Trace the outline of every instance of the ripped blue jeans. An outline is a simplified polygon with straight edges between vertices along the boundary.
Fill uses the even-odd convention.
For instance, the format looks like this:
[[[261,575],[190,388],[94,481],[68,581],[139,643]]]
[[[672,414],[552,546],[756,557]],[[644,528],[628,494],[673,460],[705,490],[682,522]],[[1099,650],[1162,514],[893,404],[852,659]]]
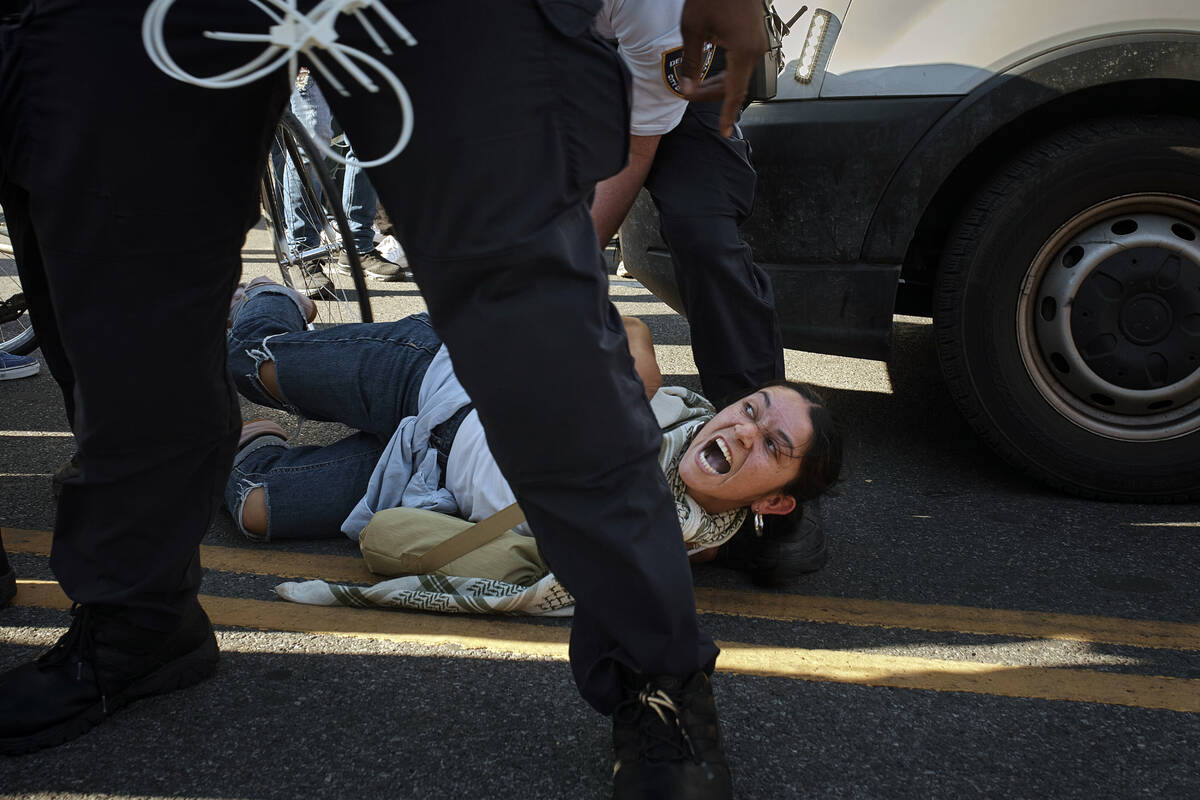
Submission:
[[[417,413],[419,393],[426,370],[441,344],[424,312],[395,322],[350,324],[307,330],[297,302],[280,287],[268,285],[250,288],[244,303],[236,308],[228,338],[228,362],[239,392],[250,401],[313,420],[341,422],[359,431],[328,446],[289,446],[273,443],[240,451],[224,492],[225,503],[244,534],[255,540],[340,536],[340,524],[363,495],[376,462],[402,419]],[[242,507],[248,493],[256,487],[265,488],[269,527],[265,537],[247,532],[242,524]],[[273,360],[282,402],[267,392],[258,375],[261,363]]]
[[[364,170],[358,166],[347,165],[344,172],[341,200],[357,252],[368,253],[374,249],[374,224],[378,203],[377,195]],[[302,86],[293,91],[290,103],[292,111],[311,136],[327,143],[333,138],[332,117],[329,106],[315,80],[310,76],[300,82]],[[302,248],[319,246],[319,234],[300,210],[300,179],[294,169],[288,169],[282,190],[282,207],[285,215],[289,242],[299,244]],[[282,166],[283,152],[275,144],[271,155],[277,170]],[[324,167],[323,157],[318,154],[308,154]],[[314,176],[313,187],[320,187]],[[352,148],[348,155],[354,156]]]

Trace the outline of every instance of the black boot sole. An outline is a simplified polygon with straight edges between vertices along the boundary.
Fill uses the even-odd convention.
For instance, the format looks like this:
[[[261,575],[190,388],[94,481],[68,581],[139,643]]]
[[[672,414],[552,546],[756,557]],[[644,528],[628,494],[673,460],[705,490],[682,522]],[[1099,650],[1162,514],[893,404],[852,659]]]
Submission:
[[[0,755],[19,755],[62,744],[84,734],[121,708],[140,699],[189,687],[211,677],[215,672],[220,653],[214,636],[209,636],[201,646],[133,682],[121,692],[106,698],[73,717],[31,734],[18,737],[0,738]]]

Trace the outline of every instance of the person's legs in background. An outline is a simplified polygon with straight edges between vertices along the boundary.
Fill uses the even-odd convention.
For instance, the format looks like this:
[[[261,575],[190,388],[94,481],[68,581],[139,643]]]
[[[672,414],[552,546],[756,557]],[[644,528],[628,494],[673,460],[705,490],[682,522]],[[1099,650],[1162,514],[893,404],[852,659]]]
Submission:
[[[378,197],[365,172],[360,166],[353,162],[345,166],[342,189],[342,207],[346,213],[353,240],[352,245],[360,256],[370,254],[374,249],[374,222],[378,206]],[[348,158],[354,158],[352,145],[347,152]]]
[[[374,221],[378,206],[378,196],[362,168],[353,162],[345,167],[343,183],[342,202],[353,238],[353,245],[357,254],[364,255],[371,253],[374,249]],[[347,157],[353,157],[353,147],[348,150]]]
[[[321,246],[320,233],[313,225],[302,207],[301,178],[292,164],[284,171],[284,154],[278,142],[272,144],[271,157],[277,175],[283,170],[282,187],[278,187],[280,206],[284,216],[285,231],[288,244],[298,250]],[[329,107],[319,87],[308,74],[301,74],[290,98],[290,108],[300,123],[313,138],[328,142],[332,135],[332,125]],[[305,273],[302,280],[294,282],[306,296],[316,296],[333,287],[333,283],[323,270],[330,268],[329,263],[313,261],[300,267]],[[311,185],[319,194],[320,185],[315,176],[315,169],[324,169],[324,156],[319,152],[301,154],[308,160],[306,164]]]
[[[374,224],[378,208],[378,196],[365,171],[354,162],[346,166],[343,178],[342,202],[354,240],[354,245],[364,272],[369,279],[381,281],[397,281],[407,278],[407,262],[402,253],[397,261],[390,261],[377,249],[374,240]],[[344,255],[339,257],[339,272],[348,273],[349,261]],[[353,148],[351,147],[346,155],[353,156]]]
[[[346,249],[354,247],[367,278],[385,281],[402,280],[405,276],[403,266],[386,260],[374,248],[374,222],[378,205],[378,197],[364,170],[351,163],[344,170],[341,203],[354,241],[342,243]],[[292,111],[314,140],[329,144],[333,138],[333,118],[327,101],[318,83],[310,71],[302,71],[291,99]],[[318,234],[296,210],[300,195],[298,189],[299,179],[294,171],[288,170],[283,202],[290,239],[302,247],[319,245]],[[308,155],[310,170],[326,168],[324,157],[320,152]],[[325,265],[326,268],[337,269],[344,274],[349,274],[349,261],[341,255],[336,265]],[[328,284],[313,274],[318,290]],[[352,146],[347,153],[348,158],[353,156]]]

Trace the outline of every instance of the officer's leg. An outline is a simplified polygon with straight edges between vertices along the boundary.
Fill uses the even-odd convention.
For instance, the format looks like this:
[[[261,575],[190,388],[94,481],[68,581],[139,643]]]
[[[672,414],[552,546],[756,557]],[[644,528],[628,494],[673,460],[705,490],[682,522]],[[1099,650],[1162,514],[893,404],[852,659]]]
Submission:
[[[53,307],[50,303],[46,276],[36,235],[29,213],[29,194],[5,175],[4,167],[0,164],[0,204],[5,210],[5,221],[13,246],[22,288],[29,308],[29,318],[38,336],[38,345],[47,364],[62,393],[68,424],[74,424],[74,375],[62,346]]]
[[[196,600],[200,577],[198,550],[228,473],[240,420],[235,393],[225,367],[224,332],[230,297],[240,271],[240,246],[258,214],[256,186],[271,129],[287,95],[283,79],[223,92],[185,86],[156,71],[141,46],[140,25],[146,2],[116,0],[103,4],[38,4],[22,28],[4,39],[2,86],[9,121],[0,139],[8,176],[28,192],[30,214],[47,280],[45,288],[75,381],[78,475],[65,482],[58,508],[51,564],[66,594],[80,604],[70,633],[38,663],[20,666],[0,678],[0,737],[9,751],[45,746],[77,735],[124,702],[191,683],[211,673],[217,653],[212,631]],[[199,32],[212,21],[183,14],[178,19],[207,47]],[[180,242],[180,220],[205,222]],[[186,47],[176,56],[194,64]]]
[[[721,137],[716,127],[719,109],[709,104],[691,104],[677,128],[662,138],[646,184],[659,209],[663,237],[670,251],[680,292],[689,319],[692,347],[705,395],[718,406],[769,380],[784,377],[781,339],[769,277],[754,262],[750,249],[740,238],[737,228],[750,212],[754,197],[755,173],[749,162],[749,147],[743,139]]]
[[[56,100],[26,108],[30,136],[39,138],[28,187],[51,299],[66,353],[76,377],[76,431],[81,475],[65,486],[58,514],[52,564],[67,594],[80,603],[121,607],[146,627],[169,627],[199,583],[196,547],[206,528],[227,469],[240,415],[225,368],[224,333],[230,295],[240,273],[240,246],[257,213],[256,187],[270,126],[282,103],[280,81],[223,92],[191,87],[164,76],[146,58],[139,36],[141,3],[102,10],[83,5],[71,22],[33,17],[23,43],[21,74],[28,96]],[[207,227],[179,242],[177,221],[204,219]],[[87,70],[106,91],[98,94],[77,81],[79,70]],[[143,113],[148,95],[165,100],[152,116]],[[229,119],[247,120],[245,127],[229,126]],[[162,364],[181,365],[164,376]],[[162,520],[173,520],[166,536]]]
[[[478,409],[498,463],[509,480],[555,573],[574,595],[581,613],[573,631],[573,662],[583,695],[601,711],[611,711],[622,697],[621,672],[685,675],[712,668],[717,649],[697,628],[690,573],[673,504],[656,456],[661,437],[635,374],[618,315],[608,300],[606,275],[586,202],[595,181],[620,169],[628,139],[624,82],[616,51],[590,36],[590,14],[556,20],[568,34],[550,26],[534,1],[500,5],[490,2],[408,5],[399,14],[421,44],[400,50],[388,63],[405,80],[417,112],[413,140],[403,155],[369,175],[398,231],[431,312],[434,325],[451,350],[459,377]],[[350,103],[328,96],[361,158],[369,159],[391,145],[395,130],[383,116],[382,102]],[[461,68],[462,52],[488,67],[485,75]]]

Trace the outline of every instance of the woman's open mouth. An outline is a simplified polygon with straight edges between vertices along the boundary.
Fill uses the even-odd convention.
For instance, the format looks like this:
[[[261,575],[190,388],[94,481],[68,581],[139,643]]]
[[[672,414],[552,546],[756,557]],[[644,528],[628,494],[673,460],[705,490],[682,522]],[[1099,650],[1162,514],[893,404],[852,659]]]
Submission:
[[[723,476],[731,470],[730,455],[727,445],[722,438],[718,437],[703,448],[699,455],[699,462],[706,471],[717,476]]]

